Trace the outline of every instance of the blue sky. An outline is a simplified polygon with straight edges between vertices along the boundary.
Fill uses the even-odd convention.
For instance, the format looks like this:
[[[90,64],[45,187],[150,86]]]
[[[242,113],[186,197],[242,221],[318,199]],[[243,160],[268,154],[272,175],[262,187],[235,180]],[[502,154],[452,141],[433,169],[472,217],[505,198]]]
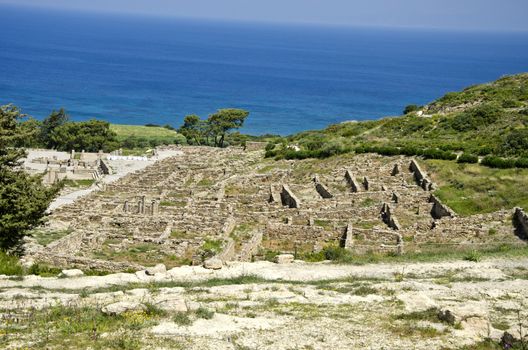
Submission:
[[[293,23],[311,23],[358,26],[418,27],[450,29],[487,30],[517,30],[528,31],[528,0],[0,0],[0,4],[6,4],[86,11],[127,13],[194,18],[206,18],[224,20],[238,20]]]

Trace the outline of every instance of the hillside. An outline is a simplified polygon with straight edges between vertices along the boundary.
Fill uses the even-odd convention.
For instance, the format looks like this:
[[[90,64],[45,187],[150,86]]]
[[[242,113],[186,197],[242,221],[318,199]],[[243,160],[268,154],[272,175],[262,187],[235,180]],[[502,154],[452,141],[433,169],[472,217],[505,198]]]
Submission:
[[[164,144],[182,143],[185,142],[185,138],[174,130],[169,129],[165,127],[157,126],[124,125],[121,124],[111,124],[110,129],[116,133],[118,141],[122,143],[127,148],[138,148],[153,147],[157,145]]]
[[[528,73],[504,77],[494,82],[469,87],[460,92],[452,92],[422,107],[416,107],[414,111],[402,116],[386,118],[374,121],[346,122],[330,126],[323,130],[302,132],[287,138],[288,142],[298,144],[302,151],[308,152],[328,150],[322,155],[351,151],[360,146],[377,147],[401,147],[419,149],[437,149],[445,151],[464,152],[481,156],[489,154],[506,157],[528,157]],[[269,151],[268,155],[285,155],[280,146],[275,148],[275,154]]]
[[[387,155],[401,154],[426,158],[425,167],[439,187],[435,194],[460,215],[469,215],[528,205],[526,195],[517,189],[526,187],[528,183],[528,170],[519,168],[528,168],[528,73],[504,77],[494,82],[469,87],[460,92],[452,92],[424,106],[411,106],[407,108],[414,111],[402,116],[386,118],[374,121],[346,122],[330,126],[324,130],[304,132],[284,138],[274,138],[267,148],[267,156],[282,159],[324,158],[343,153],[363,153],[372,152]],[[482,166],[468,163],[477,163],[480,157]],[[298,145],[298,150],[292,149],[291,145]],[[463,153],[456,164],[456,156]]]

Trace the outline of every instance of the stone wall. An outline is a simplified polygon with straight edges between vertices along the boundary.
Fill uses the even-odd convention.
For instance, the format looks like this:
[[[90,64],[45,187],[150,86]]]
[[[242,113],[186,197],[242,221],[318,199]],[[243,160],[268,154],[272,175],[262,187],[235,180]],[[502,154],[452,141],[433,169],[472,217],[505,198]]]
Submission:
[[[421,169],[419,165],[415,159],[412,159],[411,163],[410,164],[409,170],[414,173],[414,178],[415,176],[416,181],[420,182],[427,177],[426,173]]]
[[[85,270],[96,270],[114,272],[129,270],[145,270],[144,266],[138,264],[127,262],[114,262],[102,260],[92,259],[84,257],[79,257],[70,255],[54,254],[48,254],[43,252],[39,252],[31,257],[37,262],[48,264],[55,267],[62,268],[77,268]]]
[[[514,213],[514,224],[515,224],[519,234],[525,239],[528,239],[528,216],[525,211],[521,208],[515,208]]]
[[[392,209],[389,204],[385,203],[384,203],[381,210],[381,217],[383,221],[387,224],[387,226],[393,229],[398,230],[400,229],[400,225],[394,214],[392,213]]]
[[[359,192],[360,186],[356,181],[354,178],[353,174],[348,170],[345,173],[345,178],[347,182],[351,188],[352,192]]]
[[[324,185],[320,183],[316,183],[315,186],[316,190],[323,199],[326,199],[333,198],[333,196]]]
[[[246,144],[246,150],[249,151],[254,151],[263,150],[266,148],[267,144],[266,142],[247,141]]]
[[[441,202],[436,196],[432,195],[431,196],[429,202],[433,204],[431,211],[431,216],[435,219],[440,219],[444,217],[455,217],[456,215],[449,207]]]
[[[299,208],[300,204],[299,200],[293,193],[289,188],[288,185],[283,185],[282,188],[281,195],[280,193],[282,203],[284,206],[288,206],[290,208]]]

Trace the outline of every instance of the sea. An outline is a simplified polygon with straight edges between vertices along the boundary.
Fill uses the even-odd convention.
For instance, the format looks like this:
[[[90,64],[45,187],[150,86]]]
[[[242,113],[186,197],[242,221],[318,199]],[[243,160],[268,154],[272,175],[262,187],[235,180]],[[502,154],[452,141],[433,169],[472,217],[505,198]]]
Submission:
[[[64,107],[73,120],[103,119],[113,123],[143,125],[149,123],[179,127],[185,115],[196,114],[204,118],[222,108],[241,108],[251,113],[241,131],[255,135],[272,134],[286,135],[305,130],[323,128],[331,124],[353,120],[367,120],[400,114],[407,104],[425,104],[451,91],[456,91],[471,85],[495,80],[504,75],[528,71],[528,32],[497,32],[326,26],[216,21],[130,15],[115,15],[44,10],[0,4],[0,104],[14,103],[25,113],[41,120],[54,109]]]

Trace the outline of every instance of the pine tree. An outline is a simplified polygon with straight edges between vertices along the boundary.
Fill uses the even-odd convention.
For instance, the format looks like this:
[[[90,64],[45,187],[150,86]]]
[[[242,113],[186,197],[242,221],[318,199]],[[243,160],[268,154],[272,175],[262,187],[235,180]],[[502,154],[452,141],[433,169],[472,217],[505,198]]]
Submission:
[[[51,201],[59,190],[59,186],[45,187],[42,183],[40,176],[30,176],[20,168],[21,160],[25,155],[25,150],[13,147],[26,137],[24,128],[20,128],[20,121],[24,116],[17,107],[10,105],[0,106],[0,250],[11,250],[19,248],[23,237],[33,228],[40,224]]]

